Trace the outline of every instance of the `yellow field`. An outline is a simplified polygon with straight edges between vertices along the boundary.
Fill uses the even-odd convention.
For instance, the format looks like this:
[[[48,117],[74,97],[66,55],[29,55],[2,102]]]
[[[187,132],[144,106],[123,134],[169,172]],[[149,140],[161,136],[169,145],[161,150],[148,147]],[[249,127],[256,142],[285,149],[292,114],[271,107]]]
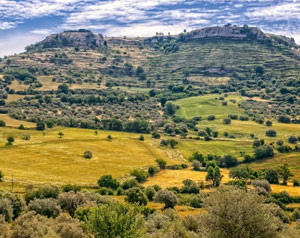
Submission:
[[[62,128],[57,128],[45,131],[45,136],[42,132],[34,130],[28,130],[24,131],[10,128],[1,128],[0,135],[0,168],[6,176],[4,181],[9,182],[13,173],[17,184],[37,184],[41,183],[64,184],[70,183],[89,186],[95,185],[99,177],[106,174],[110,174],[116,177],[120,177],[124,176],[134,168],[143,167],[156,164],[155,158],[164,158],[170,164],[177,162],[168,158],[166,152],[152,145],[150,135],[145,135],[145,141],[138,140],[139,134],[107,131],[99,131],[98,136],[95,135],[93,130]],[[15,143],[11,146],[5,146],[6,138],[11,135],[15,137]],[[93,159],[83,159],[83,153],[87,150],[91,150],[93,154]],[[31,134],[31,141],[26,141],[22,140],[22,134]],[[66,135],[62,138],[58,138],[58,131],[62,131]],[[106,141],[107,134],[112,134],[113,141]],[[1,183],[4,187],[9,185]]]
[[[174,187],[174,186],[178,187],[182,187],[183,185],[182,181],[186,179],[190,179],[198,183],[200,182],[204,182],[204,184],[209,184],[211,183],[205,181],[205,179],[207,172],[197,171],[196,171],[189,169],[186,169],[182,170],[163,170],[153,177],[148,179],[143,185],[147,187],[147,186],[158,185],[162,187],[163,188]],[[224,176],[221,183],[225,183],[229,181],[229,171],[225,169],[221,169],[221,172]]]
[[[11,84],[9,86],[10,89],[14,89],[16,91],[20,91],[25,90],[29,88],[29,85],[21,84],[16,80],[13,80]]]
[[[9,102],[16,101],[25,97],[24,95],[13,94],[9,94],[7,99],[4,101]]]
[[[39,78],[38,76],[38,81],[42,83],[44,85],[40,88],[37,88],[38,91],[55,90],[57,90],[58,86],[63,83],[57,82],[52,82],[52,76],[40,76]],[[96,89],[100,87],[95,83],[82,83],[81,85],[77,84],[73,84],[68,87],[71,89]]]
[[[34,123],[18,120],[14,119],[10,117],[8,116],[10,115],[4,114],[0,114],[0,120],[3,120],[6,124],[7,127],[17,127],[22,124],[27,128],[35,128],[36,126],[36,124]],[[3,129],[2,127],[1,130]]]

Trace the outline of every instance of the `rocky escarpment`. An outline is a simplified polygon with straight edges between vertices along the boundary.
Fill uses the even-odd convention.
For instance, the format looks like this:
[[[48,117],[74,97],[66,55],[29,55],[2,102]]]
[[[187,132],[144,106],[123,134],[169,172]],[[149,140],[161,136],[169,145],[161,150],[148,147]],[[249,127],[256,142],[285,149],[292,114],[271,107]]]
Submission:
[[[246,26],[242,27],[234,26],[225,26],[223,27],[217,26],[213,27],[210,27],[194,30],[185,34],[184,35],[186,40],[191,40],[207,38],[221,38],[240,39],[244,39],[249,38],[264,41],[268,39],[268,38],[259,28],[253,27],[248,27]]]
[[[27,51],[38,48],[42,49],[49,48],[53,48],[74,47],[85,48],[94,49],[101,48],[104,44],[104,39],[102,35],[100,34],[95,34],[88,30],[81,30],[83,29],[76,31],[65,31],[61,33],[55,34],[53,34],[47,37],[42,41],[30,46],[26,48]]]

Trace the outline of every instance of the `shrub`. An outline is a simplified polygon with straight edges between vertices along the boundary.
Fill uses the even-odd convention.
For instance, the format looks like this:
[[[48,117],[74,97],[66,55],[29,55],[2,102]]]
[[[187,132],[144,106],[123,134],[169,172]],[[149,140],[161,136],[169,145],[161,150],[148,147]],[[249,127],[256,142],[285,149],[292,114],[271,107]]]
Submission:
[[[145,189],[145,193],[149,201],[153,201],[153,199],[156,193],[156,189],[155,191],[154,187],[150,186]]]
[[[12,204],[10,200],[6,198],[0,198],[0,215],[4,216],[5,221],[10,222],[12,221],[13,215],[13,208]]]
[[[284,115],[280,115],[278,118],[278,122],[285,123],[290,123],[290,121],[291,121],[289,117]]]
[[[215,115],[209,115],[207,118],[208,121],[214,121],[216,119]]]
[[[291,136],[288,138],[288,142],[291,144],[296,144],[298,139],[297,138],[296,136]]]
[[[162,203],[166,204],[165,205],[164,209],[169,208],[174,208],[177,204],[178,203],[176,195],[172,192],[167,190],[161,190],[159,191],[158,191],[154,198],[154,201]]]
[[[140,183],[144,182],[146,181],[148,177],[148,173],[146,171],[139,169],[134,169],[130,174],[130,175],[135,177],[136,180]]]
[[[110,175],[103,175],[105,176],[100,176],[102,177],[98,180],[97,184],[98,182],[99,187],[104,187],[114,189],[114,190],[118,188],[119,186],[119,182]]]
[[[238,161],[234,156],[230,155],[224,155],[220,160],[220,166],[223,167],[233,167],[237,165],[238,163]]]
[[[23,124],[20,124],[18,128],[20,130],[25,130],[25,128]]]
[[[81,189],[82,188],[78,185],[66,184],[68,185],[64,185],[63,188],[62,186],[63,192],[68,192],[72,191],[75,192],[75,193],[80,191]]]
[[[183,181],[184,186],[182,187],[181,192],[184,193],[189,193],[187,194],[196,193],[194,194],[199,193],[200,189],[199,190],[199,186],[197,186],[195,182],[189,179],[187,179]]]
[[[248,121],[250,119],[246,116],[241,116],[239,117],[240,121]]]
[[[41,131],[45,130],[45,124],[44,123],[40,121],[40,123],[39,121],[36,125],[36,130],[41,130]]]
[[[4,175],[2,171],[0,169],[0,182],[2,182],[4,177]]]
[[[143,193],[141,189],[137,187],[135,187],[128,189],[126,192],[126,196],[125,201],[132,203],[138,203],[140,205],[146,205],[147,203],[147,198],[145,194]]]
[[[298,186],[296,187],[300,186],[300,184],[298,180],[293,180],[293,186]]]
[[[229,118],[224,118],[223,120],[223,124],[226,125],[232,124],[231,123],[231,119]]]
[[[168,139],[167,142],[168,146],[169,144],[171,148],[173,148],[179,143],[174,139]]]
[[[144,136],[142,135],[140,135],[139,139],[140,141],[144,141]]]
[[[155,160],[158,165],[160,169],[165,169],[166,167],[167,162],[164,160],[159,158]]]
[[[85,150],[83,157],[87,159],[91,159],[92,157],[92,152],[88,150],[86,152]]]
[[[13,136],[9,136],[8,138],[7,136],[7,145],[12,145],[12,144],[15,140]]]
[[[122,189],[126,190],[131,188],[134,187],[138,187],[139,185],[136,179],[130,179],[125,181],[124,181],[121,186],[122,188]]]
[[[198,160],[193,160],[192,166],[195,171],[200,171],[200,169],[202,165]]]
[[[152,138],[156,139],[160,139],[161,136],[160,135],[158,132],[153,132],[152,134]]]
[[[6,125],[6,123],[2,120],[0,120],[0,127],[5,127]]]
[[[88,230],[93,236],[98,238],[123,237],[133,238],[136,237],[143,237],[144,219],[140,215],[140,208],[128,204],[114,203],[110,203],[105,205],[102,205],[94,209],[90,209],[87,213],[86,221]]]
[[[274,156],[274,152],[272,147],[268,145],[262,145],[254,149],[255,159],[257,159],[258,160],[267,158],[272,157]]]
[[[263,171],[264,179],[265,179],[271,184],[277,184],[279,183],[279,179],[277,171],[273,169],[268,169]]]
[[[235,178],[241,180],[246,180],[255,178],[255,174],[254,170],[250,168],[247,166],[243,167],[238,167],[231,169],[229,174],[230,178]]]
[[[163,138],[160,142],[160,145],[163,146],[167,146],[168,144],[166,140],[164,139]]]
[[[268,120],[266,122],[266,126],[270,126],[268,127],[272,126],[272,121]]]
[[[58,187],[51,185],[47,185],[34,189],[30,188],[26,190],[24,197],[25,200],[27,204],[28,203],[36,198],[38,199],[55,198],[55,199],[57,198],[59,194],[59,190]]]
[[[283,140],[277,140],[276,143],[279,147],[280,146],[284,145],[284,144]]]
[[[148,172],[149,176],[153,176],[160,171],[160,168],[156,166],[151,166],[148,168]]]
[[[73,218],[77,208],[84,205],[87,201],[87,200],[83,194],[79,193],[75,193],[71,191],[72,192],[63,193],[59,194],[58,199],[58,205],[60,205],[61,209],[68,212]]]
[[[271,188],[270,183],[266,180],[254,180],[251,182],[251,186],[252,185],[255,187],[260,187],[264,188],[267,192],[271,192],[272,191]]]
[[[61,210],[57,203],[58,202],[54,199],[51,198],[47,199],[35,199],[29,202],[28,209],[37,213],[44,216],[51,217],[55,218],[56,217],[60,214]]]
[[[218,131],[213,131],[213,137],[216,138],[218,137]]]
[[[276,133],[277,134],[275,130],[271,129],[271,130],[266,131],[266,136],[271,137],[276,137]]]
[[[112,136],[110,135],[108,135],[107,138],[108,141],[111,141],[112,140]]]

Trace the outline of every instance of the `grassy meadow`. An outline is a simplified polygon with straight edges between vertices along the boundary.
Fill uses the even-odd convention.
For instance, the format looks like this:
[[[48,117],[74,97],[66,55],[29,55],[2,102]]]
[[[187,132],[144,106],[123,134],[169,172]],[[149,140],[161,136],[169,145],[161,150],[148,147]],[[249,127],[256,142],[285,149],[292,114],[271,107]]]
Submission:
[[[69,183],[89,186],[95,185],[99,177],[106,174],[111,174],[116,177],[122,177],[129,173],[132,169],[154,165],[156,158],[162,158],[166,160],[171,164],[177,161],[174,159],[169,159],[166,152],[156,147],[152,142],[149,135],[145,135],[145,141],[138,140],[139,134],[107,131],[99,131],[97,136],[93,130],[64,128],[49,129],[44,132],[33,130],[19,130],[11,128],[1,128],[0,133],[0,168],[6,176],[4,180],[8,183],[13,172],[16,184],[23,184],[23,185],[44,183],[59,184],[65,184]],[[6,138],[11,135],[16,139],[12,146],[5,146]],[[93,159],[83,159],[83,153],[87,150],[93,151]],[[32,139],[28,141],[22,140],[23,134],[29,134]],[[59,138],[58,134],[61,130],[64,134],[63,138]],[[110,134],[113,138],[110,142],[105,138]],[[9,186],[1,183],[0,186]]]

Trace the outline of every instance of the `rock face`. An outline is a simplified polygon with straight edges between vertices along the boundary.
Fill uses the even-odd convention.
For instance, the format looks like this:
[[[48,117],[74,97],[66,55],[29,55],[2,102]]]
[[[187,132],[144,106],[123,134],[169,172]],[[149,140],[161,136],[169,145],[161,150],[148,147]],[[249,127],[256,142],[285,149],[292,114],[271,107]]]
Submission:
[[[263,41],[268,39],[268,38],[260,29],[253,27],[246,27],[228,26],[222,27],[216,26],[214,27],[209,27],[201,29],[195,30],[185,34],[185,39],[190,40],[198,39],[211,38],[221,38],[240,39],[244,39],[249,38]]]
[[[102,45],[103,47],[104,41],[103,36],[100,34],[95,34],[88,30],[80,30],[76,31],[65,31],[61,33],[55,34],[53,34],[47,37],[42,41],[34,45],[30,46],[27,50],[30,50],[30,48],[38,47],[45,48],[55,48],[72,47],[76,47],[94,49],[101,48]]]

